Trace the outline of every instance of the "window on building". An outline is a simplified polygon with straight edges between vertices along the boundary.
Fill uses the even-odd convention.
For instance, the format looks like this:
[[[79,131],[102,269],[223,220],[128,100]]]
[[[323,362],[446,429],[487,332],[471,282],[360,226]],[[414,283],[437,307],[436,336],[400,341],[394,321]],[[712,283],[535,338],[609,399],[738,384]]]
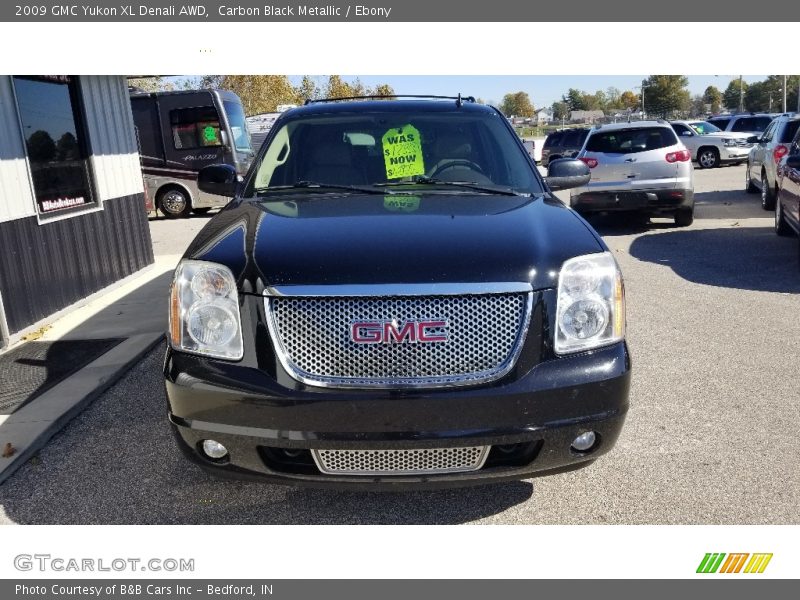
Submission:
[[[215,107],[209,106],[205,107],[196,107],[173,110],[169,112],[174,148],[180,150],[184,150],[208,147],[214,147],[222,145],[219,116]]]
[[[90,181],[87,137],[80,99],[80,91],[77,78],[70,76],[15,76],[13,80],[32,176],[34,192],[39,212],[43,214],[58,213],[94,204]]]

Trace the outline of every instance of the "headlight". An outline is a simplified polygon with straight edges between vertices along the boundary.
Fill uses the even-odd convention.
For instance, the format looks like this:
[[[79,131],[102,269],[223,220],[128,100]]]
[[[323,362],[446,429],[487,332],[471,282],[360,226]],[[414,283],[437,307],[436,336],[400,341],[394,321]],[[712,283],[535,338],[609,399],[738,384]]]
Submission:
[[[559,354],[578,352],[617,342],[624,338],[625,326],[624,288],[620,271],[612,255],[605,252],[573,258],[565,262],[559,274],[557,309],[557,323],[555,339],[555,351]]]
[[[205,261],[185,260],[178,265],[171,288],[169,333],[171,346],[177,350],[226,359],[239,360],[243,355],[243,347],[238,299],[234,277],[228,267]]]
[[[722,144],[726,147],[734,147],[738,145],[738,144],[737,140],[733,139],[724,139]]]

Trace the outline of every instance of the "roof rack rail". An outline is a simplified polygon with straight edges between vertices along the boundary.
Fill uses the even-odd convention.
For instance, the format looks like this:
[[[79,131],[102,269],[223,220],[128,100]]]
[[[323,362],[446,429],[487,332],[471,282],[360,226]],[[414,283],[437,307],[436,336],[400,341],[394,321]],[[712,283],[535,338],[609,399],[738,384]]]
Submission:
[[[390,94],[388,95],[369,95],[345,97],[341,97],[318,99],[306,99],[305,105],[320,103],[356,100],[370,100],[397,98],[430,99],[434,99],[455,100],[459,107],[464,102],[476,103],[475,96],[463,96],[459,94],[455,96],[427,95],[410,95]]]

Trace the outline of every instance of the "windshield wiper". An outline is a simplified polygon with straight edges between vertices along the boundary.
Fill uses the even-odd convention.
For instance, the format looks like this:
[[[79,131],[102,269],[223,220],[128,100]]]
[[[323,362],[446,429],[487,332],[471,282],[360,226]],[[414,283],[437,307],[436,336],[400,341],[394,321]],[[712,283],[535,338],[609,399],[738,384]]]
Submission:
[[[326,183],[303,180],[288,185],[274,186],[261,188],[257,188],[253,191],[258,194],[268,193],[274,191],[293,189],[331,189],[370,194],[390,195],[394,192],[382,189],[376,189],[376,187],[365,187],[353,185],[346,185]]]
[[[528,196],[528,194],[521,193],[507,187],[497,186],[491,186],[475,182],[463,181],[450,181],[424,176],[417,176],[413,181],[407,182],[399,182],[377,183],[373,185],[383,187],[409,185],[439,185],[450,186],[468,189],[485,193],[513,196]]]

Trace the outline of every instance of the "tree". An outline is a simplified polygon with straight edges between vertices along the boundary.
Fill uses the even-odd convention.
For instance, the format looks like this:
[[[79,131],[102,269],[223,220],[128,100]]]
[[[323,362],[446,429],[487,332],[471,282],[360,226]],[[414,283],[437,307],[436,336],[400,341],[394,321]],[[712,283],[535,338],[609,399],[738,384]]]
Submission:
[[[617,109],[624,108],[621,104],[620,100],[621,92],[618,88],[611,86],[606,89],[605,93],[607,100],[606,104],[606,108],[613,109]]]
[[[385,96],[390,97],[395,95],[394,89],[388,84],[378,84],[373,88],[369,90],[369,94],[375,96]]]
[[[579,110],[586,110],[586,107],[584,99],[584,93],[578,89],[570,88],[566,94],[562,96],[562,101],[568,105],[570,111]]]
[[[286,75],[224,75],[218,83],[219,88],[229,90],[237,94],[242,101],[245,112],[248,116],[256,114],[275,112],[279,104],[294,104],[298,102],[297,92]]]
[[[568,104],[563,101],[555,101],[552,106],[553,116],[554,120],[560,120],[569,118],[570,109]]]
[[[342,77],[338,75],[330,75],[325,88],[325,97],[330,98],[334,98],[349,97],[353,96],[353,91],[350,85],[342,79]]]
[[[162,76],[150,76],[152,77],[134,78],[128,78],[128,85],[142,90],[148,92],[156,92],[163,91],[168,88]]]
[[[741,88],[740,85],[740,81],[738,78],[731,81],[723,94],[723,102],[725,107],[730,110],[735,111],[740,109],[740,89],[746,93],[748,86],[747,82],[741,81]]]
[[[299,85],[295,89],[298,103],[303,104],[308,100],[312,100],[318,98],[319,94],[319,88],[311,76],[306,75],[303,76]]]
[[[506,94],[503,99],[499,108],[507,117],[513,116],[524,117],[534,117],[535,110],[529,96],[526,92],[520,91],[519,92]]]
[[[36,162],[45,162],[55,159],[57,152],[56,145],[49,133],[43,130],[37,130],[31,134],[27,141],[28,154],[31,161]]]
[[[583,104],[586,110],[606,110],[607,106],[607,97],[605,91],[599,90],[593,94],[583,93]]]
[[[634,110],[638,108],[641,104],[641,100],[640,96],[631,91],[624,91],[620,96],[619,101],[622,109]]]
[[[707,108],[708,104],[705,99],[705,95],[694,95],[691,100],[690,117],[697,118],[704,118],[707,114]]]
[[[665,118],[677,113],[688,111],[691,105],[691,98],[688,89],[688,77],[681,75],[652,75],[644,82],[645,112]]]
[[[720,112],[723,99],[722,94],[718,88],[714,86],[708,86],[704,92],[702,97],[705,104],[709,104],[712,113],[716,113]]]
[[[56,143],[56,149],[57,157],[61,160],[69,161],[70,160],[77,160],[79,157],[79,149],[77,140],[71,132],[65,132]]]
[[[770,75],[765,80],[751,84],[745,91],[745,109],[752,111],[765,111],[774,112],[783,110],[783,75]],[[796,107],[797,99],[798,76],[787,76],[787,111]]]

